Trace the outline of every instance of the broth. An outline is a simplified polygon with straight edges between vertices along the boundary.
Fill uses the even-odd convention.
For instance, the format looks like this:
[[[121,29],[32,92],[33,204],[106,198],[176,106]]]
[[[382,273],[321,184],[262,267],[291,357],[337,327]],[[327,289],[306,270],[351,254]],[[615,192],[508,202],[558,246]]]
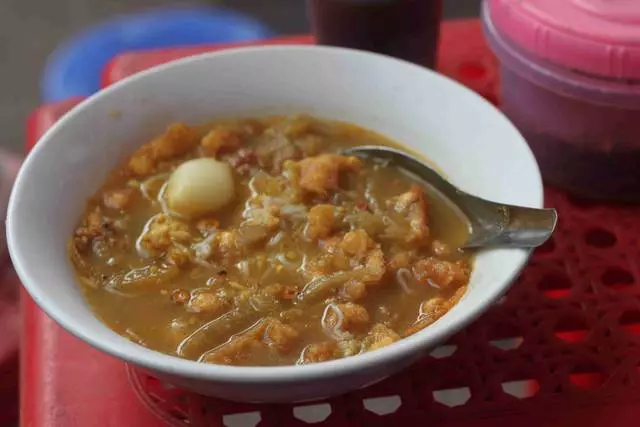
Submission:
[[[464,295],[471,271],[470,254],[458,248],[466,240],[467,225],[447,203],[392,165],[334,154],[344,147],[373,144],[400,147],[385,137],[350,124],[320,120],[304,116],[219,121],[199,129],[180,124],[170,125],[166,132],[144,146],[109,176],[104,185],[90,201],[68,248],[83,292],[94,313],[114,331],[144,346],[168,354],[209,363],[270,366],[320,362],[374,350],[423,329],[445,314]],[[218,178],[206,178],[215,168]]]

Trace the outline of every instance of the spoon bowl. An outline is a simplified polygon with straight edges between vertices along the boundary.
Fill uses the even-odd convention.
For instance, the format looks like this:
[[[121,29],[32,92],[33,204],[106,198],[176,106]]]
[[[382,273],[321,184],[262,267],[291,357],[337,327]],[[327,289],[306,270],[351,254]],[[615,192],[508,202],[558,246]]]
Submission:
[[[463,244],[463,248],[502,247],[511,247],[532,248],[540,246],[547,241],[555,229],[557,222],[557,213],[555,209],[539,209],[502,204],[483,199],[464,192],[450,183],[441,175],[425,163],[403,151],[387,147],[371,145],[355,147],[343,150],[342,154],[365,158],[378,159],[388,161],[415,176],[453,205],[462,215],[468,224],[469,230],[467,241]]]

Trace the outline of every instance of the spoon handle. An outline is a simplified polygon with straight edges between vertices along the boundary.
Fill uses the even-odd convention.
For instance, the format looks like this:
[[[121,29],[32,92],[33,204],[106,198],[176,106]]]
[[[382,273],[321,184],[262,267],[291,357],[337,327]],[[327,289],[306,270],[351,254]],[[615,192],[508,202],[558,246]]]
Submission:
[[[532,248],[540,246],[547,241],[554,231],[557,221],[557,213],[555,209],[537,209],[514,206],[504,205],[501,206],[505,221],[502,229],[488,240],[483,242],[482,246],[507,247],[517,247]]]
[[[462,248],[501,247],[515,247],[532,248],[542,245],[552,234],[555,228],[557,220],[557,212],[553,209],[538,209],[500,204],[477,197],[460,190],[450,183],[428,165],[417,158],[399,150],[387,147],[373,146],[362,146],[343,150],[341,154],[382,159],[393,162],[397,166],[414,175],[426,185],[430,190],[440,194],[443,198],[449,201],[459,211],[469,224],[469,236]]]

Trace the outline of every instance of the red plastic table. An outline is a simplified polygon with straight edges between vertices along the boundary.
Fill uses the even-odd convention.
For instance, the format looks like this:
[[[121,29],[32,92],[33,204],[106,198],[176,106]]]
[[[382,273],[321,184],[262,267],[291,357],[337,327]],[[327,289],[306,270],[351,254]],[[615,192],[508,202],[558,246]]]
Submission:
[[[310,423],[321,426],[438,425],[448,427],[539,427],[592,426],[623,427],[640,425],[640,208],[598,205],[578,200],[547,188],[547,204],[558,208],[561,220],[553,240],[536,252],[526,270],[507,295],[481,318],[411,368],[372,387],[326,401],[297,405],[255,405],[232,403],[191,394],[155,380],[122,363],[91,348],[64,332],[23,294],[24,345],[21,412],[24,427],[103,427],[304,426]],[[477,21],[445,22],[439,69],[495,101],[497,74],[495,61],[484,44]],[[103,74],[105,86],[140,70],[177,58],[226,47],[212,46],[122,55],[114,60]],[[65,103],[40,107],[29,119],[29,150],[41,134],[79,100],[70,100]],[[279,43],[310,43],[309,37],[271,41]]]
[[[18,418],[18,398],[19,368],[18,364],[19,358],[20,318],[18,298],[19,281],[5,253],[0,259],[0,326],[2,330],[2,336],[0,340],[0,426],[10,425]]]

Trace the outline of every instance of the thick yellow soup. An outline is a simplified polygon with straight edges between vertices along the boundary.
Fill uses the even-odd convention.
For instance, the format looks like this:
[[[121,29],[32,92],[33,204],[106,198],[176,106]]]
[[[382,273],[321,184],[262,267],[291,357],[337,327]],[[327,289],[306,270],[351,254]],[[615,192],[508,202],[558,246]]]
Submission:
[[[447,204],[393,165],[338,154],[342,148],[373,144],[399,146],[379,135],[349,124],[319,120],[306,116],[228,120],[197,129],[179,123],[171,124],[163,134],[144,145],[113,173],[90,201],[70,241],[69,252],[86,299],[98,317],[118,333],[146,347],[172,355],[208,363],[236,365],[285,365],[321,362],[375,350],[425,328],[446,313],[465,292],[471,271],[470,255],[459,249],[467,234],[466,225]]]

